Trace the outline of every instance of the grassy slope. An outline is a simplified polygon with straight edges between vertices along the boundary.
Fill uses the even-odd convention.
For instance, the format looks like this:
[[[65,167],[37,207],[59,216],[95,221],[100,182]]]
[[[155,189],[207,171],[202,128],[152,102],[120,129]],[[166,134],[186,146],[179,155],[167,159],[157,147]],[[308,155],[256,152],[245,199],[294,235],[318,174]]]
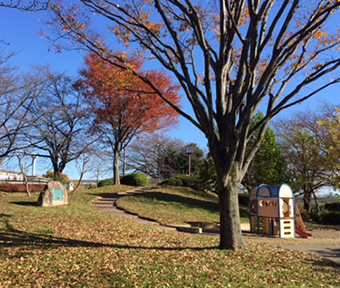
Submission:
[[[168,287],[274,287],[278,285],[293,287],[329,287],[340,283],[340,270],[317,257],[279,249],[264,245],[248,243],[248,250],[244,252],[219,251],[215,249],[218,244],[218,238],[214,237],[159,230],[134,223],[130,220],[117,218],[97,211],[89,206],[89,201],[99,194],[100,189],[94,192],[90,190],[70,197],[70,205],[66,207],[37,207],[32,205],[38,197],[29,198],[24,195],[12,195],[0,193],[0,287]]]
[[[184,187],[161,187],[146,193],[122,198],[117,203],[117,205],[127,211],[138,214],[140,216],[155,220],[163,224],[184,224],[190,222],[208,222],[210,223],[219,222],[219,213],[218,200],[216,195],[192,190],[192,189]],[[241,215],[243,222],[248,222],[248,207],[241,207]]]

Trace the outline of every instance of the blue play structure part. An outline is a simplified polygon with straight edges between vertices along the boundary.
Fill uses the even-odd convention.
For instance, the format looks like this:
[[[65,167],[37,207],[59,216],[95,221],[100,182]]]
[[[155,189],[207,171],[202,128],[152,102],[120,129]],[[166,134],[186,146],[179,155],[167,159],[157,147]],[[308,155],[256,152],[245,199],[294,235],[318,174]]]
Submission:
[[[53,189],[53,200],[56,201],[63,201],[64,199],[64,191],[61,189]]]

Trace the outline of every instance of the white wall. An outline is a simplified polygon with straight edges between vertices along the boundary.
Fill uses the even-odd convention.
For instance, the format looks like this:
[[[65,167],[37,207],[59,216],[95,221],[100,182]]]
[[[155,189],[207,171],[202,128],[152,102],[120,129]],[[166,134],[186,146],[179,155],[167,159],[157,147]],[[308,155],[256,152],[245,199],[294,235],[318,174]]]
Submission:
[[[0,181],[9,180],[23,180],[23,175],[21,173],[8,171],[1,171],[0,169]]]

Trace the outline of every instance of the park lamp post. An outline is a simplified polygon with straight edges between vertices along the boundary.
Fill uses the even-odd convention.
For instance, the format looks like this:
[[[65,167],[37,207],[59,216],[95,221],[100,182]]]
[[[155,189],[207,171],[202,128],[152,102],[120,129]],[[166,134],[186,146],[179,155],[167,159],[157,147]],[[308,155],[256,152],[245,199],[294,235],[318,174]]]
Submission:
[[[191,144],[189,145],[187,145],[186,148],[186,154],[188,154],[188,175],[191,176],[191,156],[194,150],[194,146]]]

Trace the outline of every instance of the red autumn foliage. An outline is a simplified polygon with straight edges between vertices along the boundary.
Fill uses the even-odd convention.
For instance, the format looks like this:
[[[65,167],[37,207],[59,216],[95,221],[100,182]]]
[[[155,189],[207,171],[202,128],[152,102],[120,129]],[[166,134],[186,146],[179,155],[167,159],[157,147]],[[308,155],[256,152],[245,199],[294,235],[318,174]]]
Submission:
[[[83,78],[79,83],[85,96],[92,100],[96,106],[97,124],[108,124],[112,126],[116,126],[119,130],[127,135],[145,132],[150,133],[176,123],[178,114],[146,84],[135,76],[130,71],[119,68],[106,61],[101,60],[96,54],[90,54],[85,59],[87,68],[80,72]],[[179,87],[172,84],[171,79],[164,73],[152,70],[145,72],[141,72],[140,70],[143,63],[136,58],[126,58],[126,65],[134,68],[153,83],[172,103],[178,104],[180,100],[178,93]]]
[[[114,158],[114,184],[120,184],[119,171],[119,165],[120,153],[136,135],[143,133],[152,133],[157,130],[163,129],[177,122],[178,113],[157,95],[156,91],[163,95],[172,103],[178,106],[180,99],[178,94],[179,86],[173,85],[170,78],[164,73],[153,70],[145,71],[140,69],[144,63],[136,58],[125,58],[125,63],[113,63],[103,60],[95,54],[90,54],[85,58],[86,68],[81,73],[82,78],[77,84],[78,88],[86,98],[90,100],[95,112],[95,128],[99,130],[105,136],[103,141],[111,147]],[[145,78],[153,84],[153,89],[147,84],[135,75],[132,71],[137,71],[140,76]],[[119,64],[122,68],[112,64]]]

